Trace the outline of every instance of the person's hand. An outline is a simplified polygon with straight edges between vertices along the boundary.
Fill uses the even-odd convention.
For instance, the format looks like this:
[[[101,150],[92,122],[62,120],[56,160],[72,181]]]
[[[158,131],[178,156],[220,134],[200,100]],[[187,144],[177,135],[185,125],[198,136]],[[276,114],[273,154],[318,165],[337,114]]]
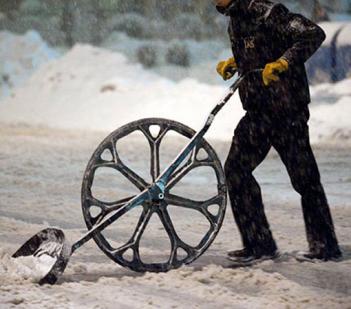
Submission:
[[[271,63],[266,64],[262,74],[263,81],[265,86],[269,86],[269,84],[273,81],[279,81],[279,74],[288,70],[289,64],[284,58],[281,58],[276,61]]]
[[[237,69],[237,65],[235,59],[232,57],[225,61],[220,61],[218,64],[216,69],[219,75],[221,75],[224,80],[227,80],[233,77],[235,73],[234,71]]]

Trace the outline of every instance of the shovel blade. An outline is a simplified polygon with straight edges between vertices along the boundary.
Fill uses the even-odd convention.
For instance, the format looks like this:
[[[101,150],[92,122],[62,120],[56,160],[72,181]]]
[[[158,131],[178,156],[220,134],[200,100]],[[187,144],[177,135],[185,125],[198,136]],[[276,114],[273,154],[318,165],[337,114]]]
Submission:
[[[30,256],[39,257],[45,254],[55,259],[55,261],[44,277],[38,283],[42,285],[47,283],[53,284],[57,281],[60,276],[64,271],[71,255],[71,247],[67,241],[66,242],[65,236],[62,230],[54,228],[48,228],[39,232],[32,237],[15,252],[12,256],[14,258],[26,256]]]

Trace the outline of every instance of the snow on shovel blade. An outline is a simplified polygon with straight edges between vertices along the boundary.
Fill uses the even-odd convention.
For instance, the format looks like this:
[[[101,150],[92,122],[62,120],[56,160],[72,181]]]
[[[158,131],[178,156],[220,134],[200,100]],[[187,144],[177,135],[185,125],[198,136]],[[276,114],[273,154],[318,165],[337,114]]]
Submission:
[[[71,254],[71,247],[65,239],[65,236],[62,230],[54,228],[48,228],[39,232],[32,237],[13,254],[12,258],[25,257],[34,258],[36,264],[38,264],[38,269],[42,269],[43,276],[39,283],[40,284],[46,284],[44,283],[54,284],[65,269]]]

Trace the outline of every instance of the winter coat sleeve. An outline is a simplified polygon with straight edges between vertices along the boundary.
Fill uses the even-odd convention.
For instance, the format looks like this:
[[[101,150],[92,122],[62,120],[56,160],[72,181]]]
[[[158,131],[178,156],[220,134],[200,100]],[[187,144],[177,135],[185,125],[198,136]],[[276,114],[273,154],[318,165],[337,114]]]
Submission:
[[[280,36],[282,36],[287,44],[288,48],[282,56],[284,58],[288,61],[290,65],[305,63],[315,52],[320,47],[326,36],[323,30],[316,24],[302,15],[290,12],[283,4],[275,4],[273,7],[267,19],[278,32]]]

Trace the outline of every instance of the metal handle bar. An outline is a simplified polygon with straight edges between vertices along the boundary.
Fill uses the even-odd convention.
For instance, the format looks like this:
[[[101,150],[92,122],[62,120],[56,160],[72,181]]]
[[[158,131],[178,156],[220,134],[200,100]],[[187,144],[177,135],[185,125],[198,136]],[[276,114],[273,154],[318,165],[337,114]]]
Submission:
[[[210,127],[216,115],[224,106],[230,99],[236,91],[243,80],[249,75],[253,73],[263,72],[263,69],[255,69],[250,71],[243,75],[239,76],[231,86],[226,94],[221,100],[213,109],[210,113],[202,129],[197,132],[183,149],[174,160],[160,175],[156,180],[155,183],[159,186],[161,190],[164,190],[164,187],[168,181],[168,179],[171,175],[177,168],[185,158],[193,149],[197,144],[198,141],[203,137]]]

